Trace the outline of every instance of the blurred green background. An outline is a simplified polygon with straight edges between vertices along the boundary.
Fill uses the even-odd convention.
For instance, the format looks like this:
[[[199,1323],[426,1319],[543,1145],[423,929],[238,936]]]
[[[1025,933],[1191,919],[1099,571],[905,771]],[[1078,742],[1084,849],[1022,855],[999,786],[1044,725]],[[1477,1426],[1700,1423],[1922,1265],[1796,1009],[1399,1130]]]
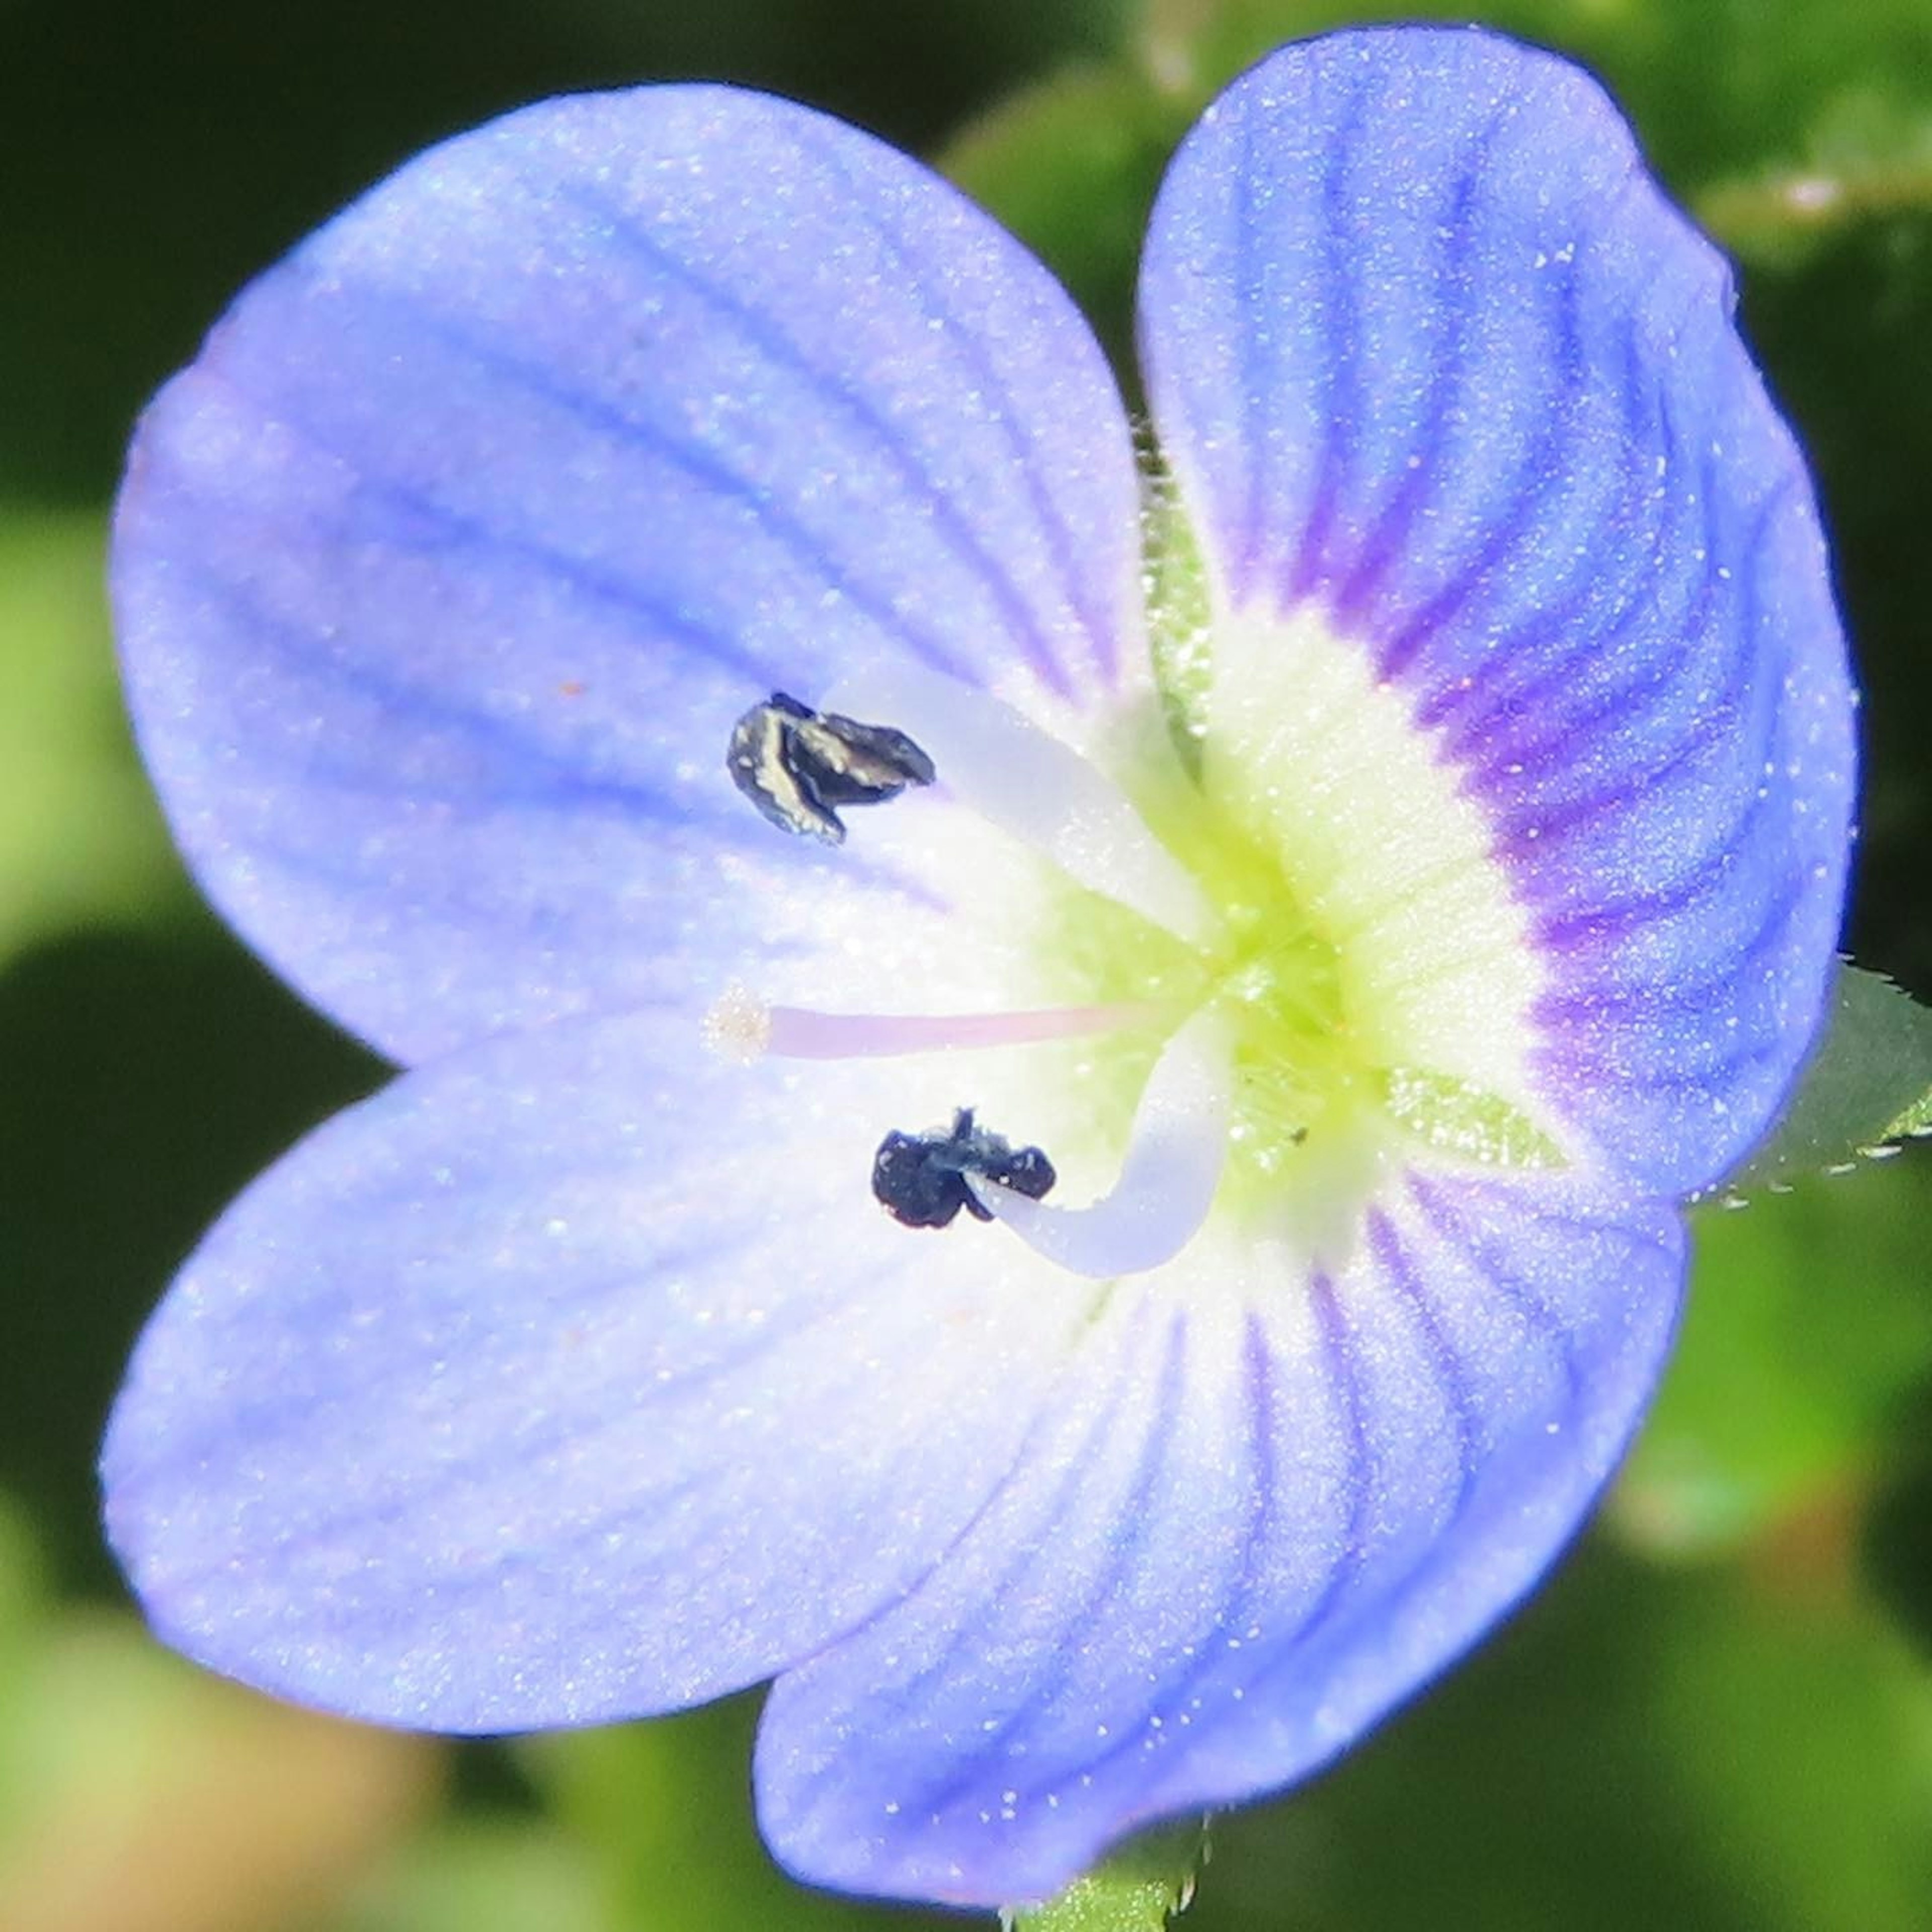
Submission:
[[[201,909],[172,858],[120,722],[99,584],[104,516],[131,417],[245,276],[423,142],[546,92],[697,73],[755,82],[830,107],[939,160],[1048,255],[1124,352],[1135,239],[1162,160],[1211,87],[1269,44],[1360,13],[1275,0],[724,0],[699,10],[640,0],[0,0],[0,1932],[584,1932],[938,1924],[798,1892],[772,1871],[750,1827],[744,1788],[753,1699],[650,1727],[454,1748],[292,1712],[201,1676],[145,1638],[97,1539],[92,1453],[128,1345],[184,1247],[238,1184],[299,1131],[384,1076],[272,982]],[[1932,1928],[1932,1162],[1917,1149],[1733,1212],[1701,1210],[1692,1312],[1654,1421],[1603,1518],[1547,1591],[1478,1658],[1326,1780],[1218,1825],[1194,1928],[1830,1932]],[[1484,17],[1579,55],[1611,82],[1669,182],[1742,260],[1746,324],[1815,458],[1866,687],[1869,769],[1854,952],[1932,996],[1932,0],[1508,0]]]

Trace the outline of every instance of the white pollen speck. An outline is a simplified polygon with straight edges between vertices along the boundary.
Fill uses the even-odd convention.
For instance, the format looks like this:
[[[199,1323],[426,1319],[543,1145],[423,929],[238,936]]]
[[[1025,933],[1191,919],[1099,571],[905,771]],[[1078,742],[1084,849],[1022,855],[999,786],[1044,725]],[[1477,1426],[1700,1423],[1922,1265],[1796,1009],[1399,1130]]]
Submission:
[[[897,1816],[900,1809],[899,1804],[896,1801],[886,1801],[883,1807],[886,1815]]]

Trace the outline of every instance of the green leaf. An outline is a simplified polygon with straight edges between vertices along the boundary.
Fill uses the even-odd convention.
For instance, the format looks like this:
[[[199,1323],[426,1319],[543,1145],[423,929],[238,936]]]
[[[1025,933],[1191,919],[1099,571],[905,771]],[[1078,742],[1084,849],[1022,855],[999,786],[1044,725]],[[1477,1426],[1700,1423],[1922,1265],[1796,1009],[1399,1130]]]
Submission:
[[[1376,1932],[1415,1927],[1431,1932],[1923,1932],[1932,1853],[1932,1682],[1838,1571],[1822,1573],[1794,1550],[1786,1563],[1665,1570],[1636,1564],[1598,1539],[1574,1559],[1507,1631],[1331,1772],[1268,1804],[1216,1819],[1214,1881],[1187,1922],[1188,1932]]]
[[[1172,1916],[1185,1909],[1192,1899],[1197,1874],[1208,1858],[1208,1826],[1205,1819],[1148,1832],[1126,1843],[1092,1871],[1046,1904],[1003,1914],[1004,1932],[1162,1932]]]
[[[1807,1175],[1841,1172],[1892,1142],[1932,1130],[1932,1010],[1920,1006],[1882,976],[1845,964],[1840,968],[1826,1030],[1779,1124],[1767,1142],[1720,1190],[1732,1198],[1785,1185]]]
[[[1781,268],[1801,264],[1826,239],[1858,223],[1932,215],[1932,106],[1900,100],[1880,88],[1850,88],[1826,105],[1794,154],[1785,155],[1746,173],[1719,180],[1700,191],[1694,200],[1696,217],[1728,249],[1749,260]]]
[[[611,1924],[662,1932],[918,1932],[918,1928],[959,1922],[895,1911],[794,1885],[778,1869],[760,1841],[746,1792],[758,1700],[743,1696],[646,1723],[532,1736],[515,1746],[516,1756],[556,1822],[591,1861]]]
[[[183,896],[183,880],[122,721],[102,580],[104,531],[98,518],[0,514],[0,964],[50,934],[74,925],[140,916]]]
[[[478,1813],[422,1831],[361,1886],[330,1932],[628,1932],[638,1922],[622,1917],[598,1883],[594,1859],[547,1820]]]
[[[1679,1341],[1653,1410],[1609,1506],[1612,1522],[1628,1541],[1655,1555],[1702,1558],[1738,1547],[1828,1498],[1858,1494],[1870,1481],[1905,1396],[1932,1370],[1932,1298],[1923,1294],[1924,1231],[1932,1213],[1932,1163],[1910,1160],[1755,1199],[1741,1213],[1708,1206],[1694,1215],[1696,1262]]]
[[[1128,64],[1083,66],[1014,94],[967,128],[936,158],[940,170],[1006,224],[1048,263],[1072,292],[1124,374],[1131,376],[1133,287],[1142,234],[1162,170],[1194,114],[1195,99],[1170,96]]]

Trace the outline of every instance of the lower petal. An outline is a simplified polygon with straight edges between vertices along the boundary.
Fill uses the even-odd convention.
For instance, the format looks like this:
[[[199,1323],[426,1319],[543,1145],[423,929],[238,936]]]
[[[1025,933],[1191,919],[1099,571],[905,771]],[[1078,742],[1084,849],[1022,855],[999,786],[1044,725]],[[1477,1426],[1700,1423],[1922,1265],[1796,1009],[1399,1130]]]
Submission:
[[[1353,1259],[1336,1276],[1286,1282],[1280,1255],[1191,1256],[1184,1294],[1177,1272],[1117,1295],[1082,1343],[1010,1479],[937,1570],[904,1601],[780,1681],[768,1708],[757,1771],[763,1828],[779,1856],[804,1879],[850,1890],[992,1905],[1051,1894],[1124,1832],[1153,1818],[1275,1790],[1325,1763],[1427,1682],[1522,1596],[1566,1540],[1624,1448],[1671,1336],[1683,1266],[1682,1230],[1670,1210],[1608,1200],[1579,1181],[1408,1176],[1371,1214]]]
[[[322,1129],[242,1197],[194,1256],[143,1337],[111,1423],[103,1464],[110,1534],[158,1629],[198,1660],[268,1690],[358,1717],[448,1730],[488,1731],[629,1717],[691,1703],[759,1679],[824,1644],[908,1588],[957,1536],[1006,1472],[1094,1295],[990,1230],[919,1234],[888,1220],[866,1192],[873,1141],[891,1124],[889,1070],[731,1064],[699,1048],[696,1022],[650,1016],[561,1025],[437,1062]]]

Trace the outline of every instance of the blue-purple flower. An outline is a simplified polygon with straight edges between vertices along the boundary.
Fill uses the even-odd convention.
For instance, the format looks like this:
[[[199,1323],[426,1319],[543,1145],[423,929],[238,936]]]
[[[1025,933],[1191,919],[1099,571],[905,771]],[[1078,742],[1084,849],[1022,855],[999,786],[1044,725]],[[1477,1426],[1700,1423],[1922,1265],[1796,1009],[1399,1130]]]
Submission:
[[[184,852],[227,917],[308,998],[409,1070],[290,1154],[208,1235],[141,1341],[104,1451],[111,1534],[158,1630],[212,1667],[331,1710],[456,1732],[588,1723],[674,1709],[776,1676],[755,1766],[763,1828],[794,1871],[851,1890],[990,1904],[1050,1893],[1138,1822],[1280,1788],[1333,1758],[1478,1636],[1542,1572],[1617,1462],[1668,1347],[1684,1262],[1678,1202],[1734,1166],[1776,1116],[1820,1016],[1844,884],[1854,765],[1848,675],[1806,473],[1734,332],[1724,265],[1658,192],[1605,97],[1561,61],[1474,31],[1348,33],[1278,53],[1215,104],[1176,156],[1151,220],[1139,291],[1151,460],[1087,327],[1036,261],[919,165],[803,108],[721,87],[663,87],[542,104],[421,157],[252,286],[143,422],[117,522],[114,587],[136,724]]]

